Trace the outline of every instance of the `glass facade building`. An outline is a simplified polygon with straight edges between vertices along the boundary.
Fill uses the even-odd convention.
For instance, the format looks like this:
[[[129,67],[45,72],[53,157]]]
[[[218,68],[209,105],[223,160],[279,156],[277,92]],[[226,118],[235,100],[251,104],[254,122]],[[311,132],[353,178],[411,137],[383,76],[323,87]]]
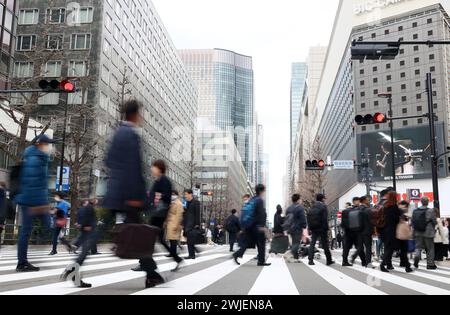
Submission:
[[[297,133],[298,127],[300,120],[301,110],[306,89],[307,80],[307,64],[303,62],[292,63],[291,78],[291,87],[290,110],[290,127],[291,149],[291,154],[295,143],[295,138]]]
[[[204,129],[216,128],[223,131],[231,132],[247,173],[248,178],[252,183],[256,183],[256,133],[254,103],[254,81],[252,63],[252,58],[226,50],[218,49],[208,50],[181,50],[180,55],[197,86],[199,95],[199,128]]]
[[[17,0],[0,0],[0,16],[1,22],[0,27],[1,41],[0,72],[0,88],[4,88],[7,84],[7,80],[11,71],[11,67],[14,49],[15,37],[15,30],[17,22]]]

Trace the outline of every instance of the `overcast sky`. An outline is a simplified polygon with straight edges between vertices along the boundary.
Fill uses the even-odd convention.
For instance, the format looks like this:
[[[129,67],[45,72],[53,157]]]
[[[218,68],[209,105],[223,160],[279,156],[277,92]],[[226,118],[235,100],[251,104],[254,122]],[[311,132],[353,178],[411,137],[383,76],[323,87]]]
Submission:
[[[152,0],[164,24],[177,48],[224,48],[253,57],[255,77],[255,103],[259,118],[265,129],[265,150],[270,159],[269,185],[270,191],[268,209],[273,213],[275,206],[282,201],[282,178],[286,171],[286,159],[289,155],[290,68],[292,62],[306,60],[309,46],[328,45],[339,0],[210,0]]]

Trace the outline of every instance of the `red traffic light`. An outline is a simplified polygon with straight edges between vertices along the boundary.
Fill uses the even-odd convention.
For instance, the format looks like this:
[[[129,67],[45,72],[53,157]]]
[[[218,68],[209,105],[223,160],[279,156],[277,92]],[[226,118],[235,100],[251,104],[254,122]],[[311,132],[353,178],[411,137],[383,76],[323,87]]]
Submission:
[[[306,170],[321,170],[325,168],[326,166],[326,165],[325,161],[321,160],[309,160],[305,162],[306,166]]]
[[[319,160],[321,161],[318,161],[318,166],[319,168],[323,168],[327,165],[326,164],[323,160]]]
[[[65,80],[61,82],[60,85],[61,90],[62,90],[68,93],[72,93],[75,92],[75,84],[72,82],[68,80]]]
[[[381,113],[377,113],[374,115],[373,122],[377,124],[386,123],[387,121],[386,115]]]

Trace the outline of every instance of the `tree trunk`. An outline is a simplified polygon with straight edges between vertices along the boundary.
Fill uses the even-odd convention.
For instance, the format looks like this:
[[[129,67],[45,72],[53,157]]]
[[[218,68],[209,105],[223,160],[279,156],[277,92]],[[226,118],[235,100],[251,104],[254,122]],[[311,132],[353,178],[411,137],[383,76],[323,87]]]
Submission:
[[[20,156],[26,148],[27,142],[26,138],[28,130],[29,120],[30,122],[30,116],[28,112],[24,112],[22,121],[20,125],[20,132],[18,140],[18,155]]]

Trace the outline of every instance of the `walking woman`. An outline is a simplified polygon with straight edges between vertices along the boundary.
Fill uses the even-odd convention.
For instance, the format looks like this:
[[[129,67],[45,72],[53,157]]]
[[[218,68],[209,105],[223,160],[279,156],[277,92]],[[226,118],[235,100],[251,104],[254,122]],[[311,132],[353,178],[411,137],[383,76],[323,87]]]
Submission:
[[[385,227],[383,228],[382,239],[385,247],[383,259],[380,268],[381,271],[387,273],[391,270],[395,270],[392,264],[392,260],[393,254],[395,249],[399,248],[400,245],[398,240],[396,237],[397,227],[400,221],[404,214],[403,210],[400,210],[397,204],[397,193],[392,191],[388,193],[385,203],[383,207],[384,211]],[[409,274],[412,270],[408,260],[406,251],[401,251],[401,255],[403,256],[401,260],[405,263],[405,269]]]
[[[182,225],[184,210],[183,205],[179,197],[179,193],[176,191],[172,191],[172,199],[166,221],[165,223],[166,239],[170,244],[170,257],[174,258],[177,262],[177,267],[172,271],[177,271],[180,266],[178,262],[181,262],[182,260],[177,254],[177,250],[178,244],[181,238],[182,229]]]
[[[282,226],[284,222],[283,222],[284,220],[282,216],[283,210],[281,206],[282,205],[278,205],[276,209],[277,209],[276,213],[274,217],[274,223],[273,234],[275,235],[279,235],[284,234],[284,230]]]

